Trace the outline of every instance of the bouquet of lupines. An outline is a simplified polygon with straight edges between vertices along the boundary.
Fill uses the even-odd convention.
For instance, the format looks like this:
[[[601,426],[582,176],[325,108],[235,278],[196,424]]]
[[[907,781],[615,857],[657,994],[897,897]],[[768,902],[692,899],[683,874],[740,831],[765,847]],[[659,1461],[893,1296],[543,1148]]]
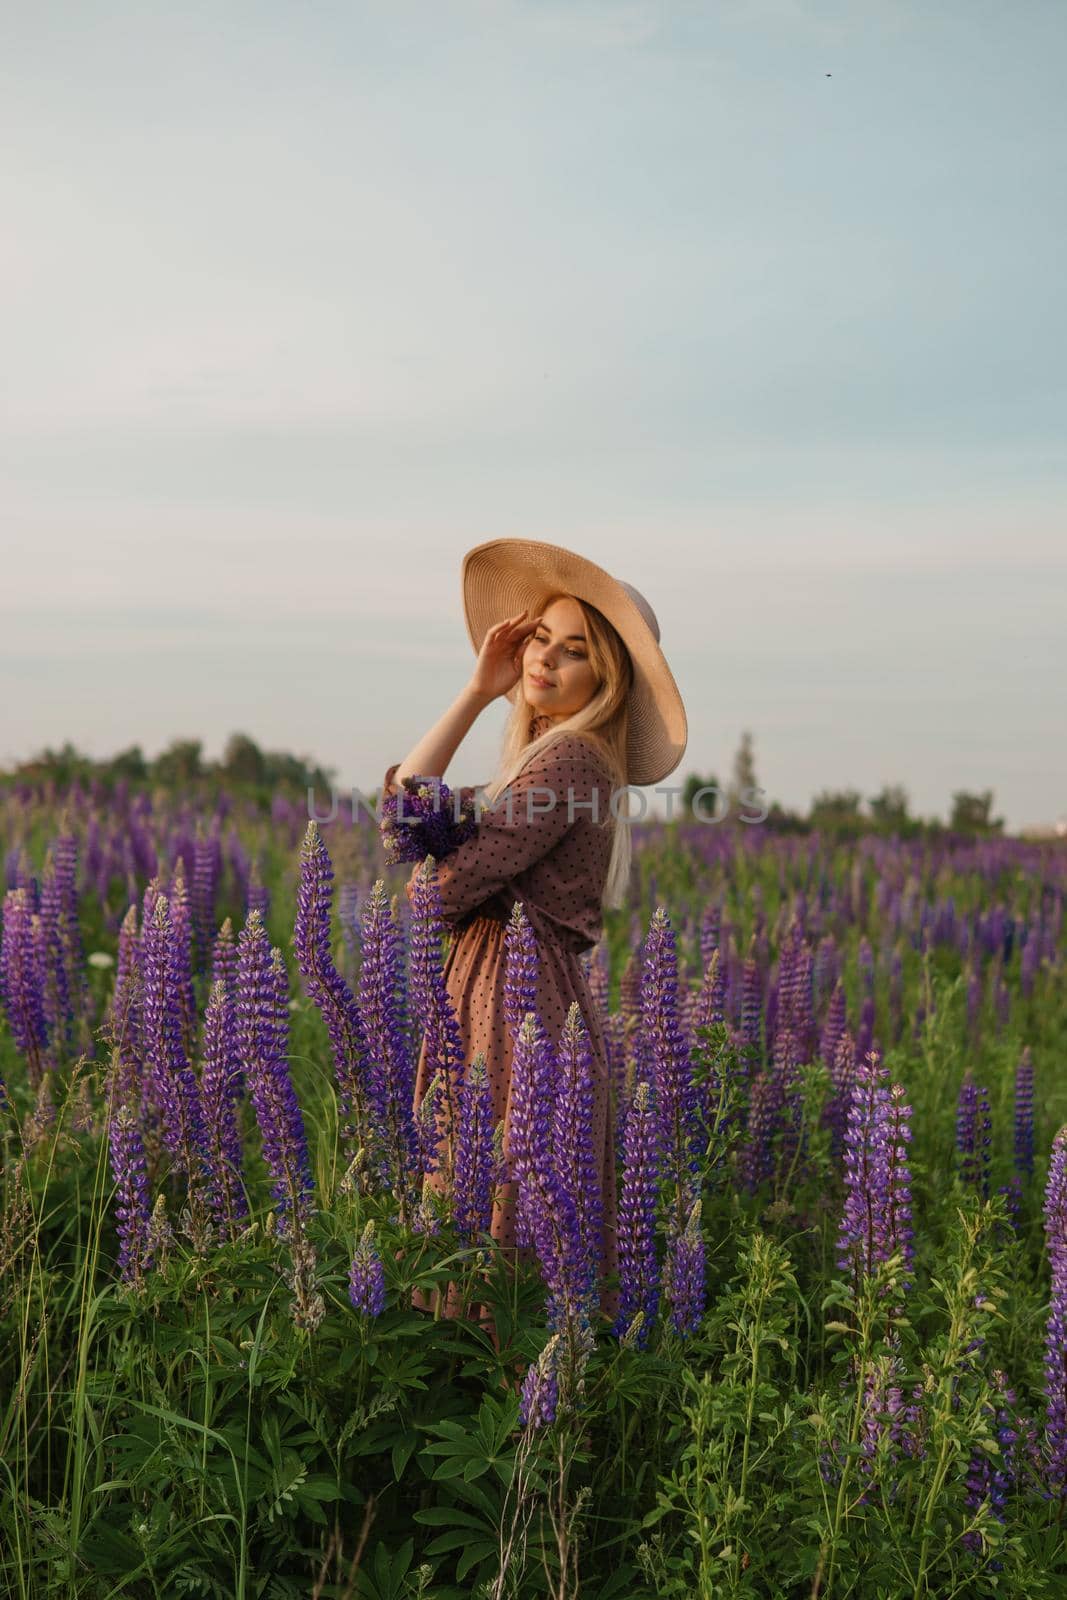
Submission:
[[[383,796],[380,829],[386,860],[391,863],[422,861],[429,854],[439,861],[476,832],[477,826],[474,801],[470,799],[455,803],[450,789],[440,778],[412,775],[400,780],[401,788],[394,794]]]

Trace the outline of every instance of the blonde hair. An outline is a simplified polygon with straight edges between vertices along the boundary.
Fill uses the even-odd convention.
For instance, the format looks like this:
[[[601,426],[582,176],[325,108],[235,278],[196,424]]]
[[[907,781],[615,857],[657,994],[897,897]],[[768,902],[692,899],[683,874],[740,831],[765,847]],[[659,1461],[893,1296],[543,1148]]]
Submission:
[[[610,621],[591,604],[557,591],[543,595],[531,612],[537,616],[559,597],[574,600],[583,616],[588,644],[588,657],[597,684],[583,707],[534,738],[530,730],[537,712],[526,700],[521,678],[518,695],[506,723],[497,770],[485,788],[491,805],[537,755],[568,735],[582,734],[601,752],[612,775],[614,788],[624,789],[628,782],[626,762],[630,697],[634,679],[631,659],[626,645]],[[631,870],[632,851],[630,826],[618,821],[602,794],[598,798],[598,824],[613,830],[612,846],[600,910],[620,909],[626,902]],[[616,807],[621,816],[629,816],[632,797],[627,791]]]

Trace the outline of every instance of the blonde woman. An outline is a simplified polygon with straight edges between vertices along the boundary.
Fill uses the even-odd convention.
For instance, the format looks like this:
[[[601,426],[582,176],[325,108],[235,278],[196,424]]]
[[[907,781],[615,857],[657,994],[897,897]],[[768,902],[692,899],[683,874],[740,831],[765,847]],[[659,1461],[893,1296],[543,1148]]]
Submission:
[[[537,1012],[553,1045],[558,1044],[569,1007],[578,1001],[593,1057],[593,1154],[600,1191],[600,1310],[612,1323],[617,1314],[616,1184],[613,1117],[603,1027],[577,957],[595,947],[603,934],[603,913],[626,904],[631,856],[628,786],[656,784],[676,768],[685,750],[688,729],[682,699],[659,645],[659,623],[641,593],[584,558],[556,545],[507,538],[478,546],[463,557],[462,583],[466,625],[477,658],[470,681],[434,727],[385,775],[384,791],[394,793],[405,776],[441,777],[477,716],[501,695],[511,702],[498,769],[488,784],[458,790],[466,798],[485,790],[477,833],[436,864],[443,916],[453,933],[444,976],[465,1046],[465,1072],[478,1052],[485,1054],[496,1120],[504,1119],[504,1151],[509,1149],[513,1040],[505,1021],[505,931],[514,905],[520,901],[538,942]],[[515,1184],[499,1189],[490,1231],[511,1260],[532,1259],[533,1252],[515,1246]],[[416,1072],[415,1107],[420,1106],[432,1075],[424,1045]],[[440,1302],[441,1315],[466,1314],[453,1285]],[[436,1311],[436,1296],[415,1291],[414,1305]],[[492,1334],[492,1319],[478,1307]]]

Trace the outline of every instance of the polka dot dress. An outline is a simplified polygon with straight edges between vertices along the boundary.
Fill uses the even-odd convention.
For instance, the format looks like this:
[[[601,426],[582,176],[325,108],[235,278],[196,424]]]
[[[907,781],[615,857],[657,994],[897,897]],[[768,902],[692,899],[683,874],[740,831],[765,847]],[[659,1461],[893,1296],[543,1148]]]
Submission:
[[[510,815],[505,795],[492,810],[484,800],[477,833],[436,865],[444,921],[454,933],[445,963],[445,980],[465,1046],[465,1071],[479,1050],[485,1054],[496,1120],[504,1119],[505,1149],[509,1148],[512,1042],[505,1022],[505,933],[513,905],[520,901],[538,942],[537,1002],[540,1018],[554,1045],[558,1043],[570,1004],[577,1000],[589,1035],[593,1075],[593,1147],[601,1191],[603,1226],[600,1257],[600,1315],[614,1322],[619,1298],[604,1280],[617,1269],[614,1131],[606,1045],[599,1015],[577,957],[595,946],[602,934],[601,899],[611,853],[611,771],[592,741],[569,734],[533,760],[510,786]],[[500,1187],[491,1223],[491,1232],[511,1262],[534,1262],[533,1250],[515,1245],[515,1184]],[[414,1103],[418,1109],[432,1077],[423,1045],[418,1063]],[[456,1286],[450,1286],[440,1305],[440,1315],[457,1316],[462,1310]],[[415,1292],[413,1304],[433,1312],[436,1296]],[[465,1314],[477,1317],[495,1333],[485,1307],[469,1306]],[[396,762],[385,773],[384,792],[396,793]],[[460,788],[463,798],[475,798],[475,789]],[[536,735],[545,724],[539,717],[532,726]]]

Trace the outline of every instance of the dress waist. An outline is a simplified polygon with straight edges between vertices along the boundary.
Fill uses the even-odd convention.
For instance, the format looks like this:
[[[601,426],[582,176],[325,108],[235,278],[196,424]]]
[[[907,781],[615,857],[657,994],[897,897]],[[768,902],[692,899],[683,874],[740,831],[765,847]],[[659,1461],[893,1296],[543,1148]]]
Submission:
[[[565,954],[576,957],[591,946],[589,941],[573,930],[546,925],[546,920],[541,916],[529,917],[538,940],[550,939],[553,944]],[[506,912],[499,908],[483,907],[468,913],[454,924],[457,935],[476,925],[505,930],[510,922],[510,910]]]

